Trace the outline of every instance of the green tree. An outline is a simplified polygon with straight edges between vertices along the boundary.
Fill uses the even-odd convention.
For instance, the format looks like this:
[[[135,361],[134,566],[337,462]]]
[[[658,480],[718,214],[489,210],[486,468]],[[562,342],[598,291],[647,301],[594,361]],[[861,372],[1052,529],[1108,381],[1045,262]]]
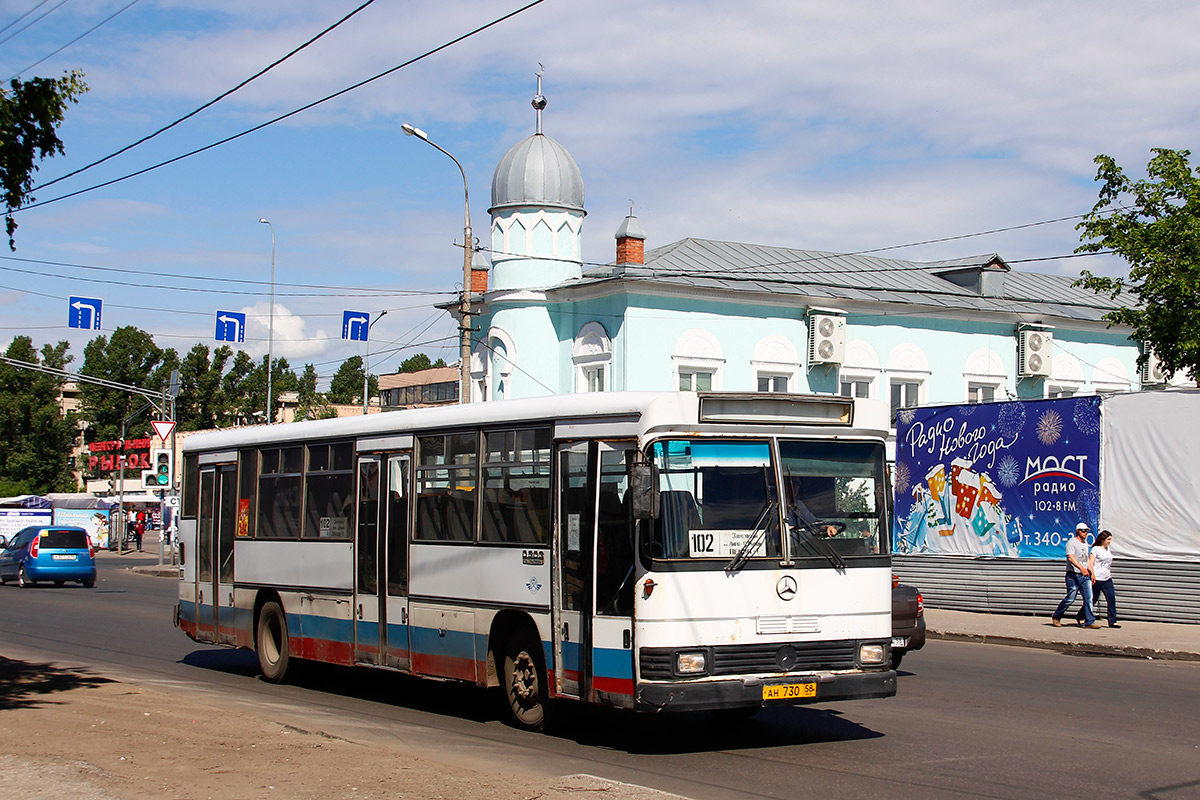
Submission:
[[[437,367],[445,367],[446,365],[443,359],[439,358],[436,362],[432,362],[427,354],[419,353],[412,356],[401,363],[398,369],[398,373],[409,373]]]
[[[149,334],[133,326],[116,328],[109,339],[100,335],[85,346],[83,363],[80,374],[158,392],[166,388],[171,370],[179,368],[179,359],[174,350],[163,350],[157,347]],[[89,423],[87,434],[88,441],[114,440],[120,437],[123,421],[143,409],[147,401],[142,396],[120,389],[104,387],[84,382],[79,386],[82,415]],[[126,434],[127,438],[148,435],[150,420],[158,416],[152,407],[130,419]]]
[[[229,346],[223,345],[210,352],[206,345],[198,342],[184,357],[180,366],[180,394],[177,402],[176,417],[180,430],[186,431],[211,429],[228,425],[231,421],[230,406],[222,386],[223,372],[234,352]]]
[[[76,414],[61,414],[59,400],[63,379],[0,362],[0,427],[5,433],[0,439],[0,494],[45,493],[56,491],[73,491],[78,488],[71,470],[71,453],[78,430]],[[68,345],[65,341],[43,347],[40,358],[29,336],[17,336],[10,344],[5,355],[13,359],[63,370],[72,358],[67,353]]]
[[[1109,155],[1095,157],[1098,168],[1096,179],[1101,185],[1098,202],[1078,226],[1083,243],[1076,252],[1114,251],[1129,263],[1128,277],[1108,278],[1083,271],[1077,284],[1114,299],[1127,291],[1138,304],[1118,308],[1103,315],[1109,325],[1122,324],[1133,328],[1133,338],[1147,342],[1168,373],[1183,369],[1194,380],[1200,382],[1200,171],[1189,164],[1190,151],[1155,148],[1147,167],[1147,179],[1132,181]],[[1145,354],[1138,361],[1144,366]]]
[[[307,364],[298,379],[297,391],[298,395],[298,404],[296,420],[319,419],[335,417],[337,413],[335,409],[326,404],[324,396],[317,391],[318,375],[313,364]]]
[[[7,91],[0,86],[0,183],[3,187],[3,199],[6,207],[5,220],[10,249],[15,250],[14,234],[17,226],[12,213],[26,203],[32,201],[33,177],[38,168],[37,160],[64,153],[63,145],[57,134],[57,128],[62,121],[67,104],[76,102],[87,89],[81,72],[71,71],[56,79],[36,78],[25,81],[13,78]]]
[[[327,397],[330,402],[341,404],[361,403],[364,372],[362,356],[352,356],[342,363],[332,379]],[[378,395],[378,377],[372,374],[369,379],[368,390],[370,396]]]

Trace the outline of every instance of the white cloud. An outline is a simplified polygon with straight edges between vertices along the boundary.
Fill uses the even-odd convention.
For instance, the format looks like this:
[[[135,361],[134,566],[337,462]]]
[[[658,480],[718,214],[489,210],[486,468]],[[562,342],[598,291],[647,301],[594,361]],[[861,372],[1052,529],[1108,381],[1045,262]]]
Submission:
[[[271,304],[267,300],[241,309],[246,315],[246,350],[260,359],[268,351],[269,335],[273,330],[273,357],[296,361],[323,354],[330,348],[330,336],[323,327],[311,333],[307,332],[308,323],[305,318],[294,313],[279,302],[275,303],[273,321],[270,314]]]

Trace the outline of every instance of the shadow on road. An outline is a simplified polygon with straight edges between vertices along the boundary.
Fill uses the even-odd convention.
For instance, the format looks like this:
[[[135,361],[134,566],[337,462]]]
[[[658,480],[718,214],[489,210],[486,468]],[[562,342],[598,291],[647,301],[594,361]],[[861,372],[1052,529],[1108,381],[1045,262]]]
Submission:
[[[556,722],[549,735],[586,746],[612,749],[634,754],[661,755],[748,750],[878,738],[884,735],[846,718],[840,707],[767,707],[752,718],[744,719],[701,712],[661,714],[639,713],[562,701],[555,706]],[[286,683],[302,689],[358,699],[480,724],[502,724],[501,699],[497,689],[485,690],[470,684],[429,680],[382,670],[348,667],[294,660]],[[259,675],[257,657],[251,650],[196,650],[181,659],[186,665],[244,676]]]
[[[90,687],[112,682],[107,679],[75,671],[62,669],[49,664],[28,663],[0,657],[0,710],[10,710],[41,705],[46,703],[51,695],[83,687]]]

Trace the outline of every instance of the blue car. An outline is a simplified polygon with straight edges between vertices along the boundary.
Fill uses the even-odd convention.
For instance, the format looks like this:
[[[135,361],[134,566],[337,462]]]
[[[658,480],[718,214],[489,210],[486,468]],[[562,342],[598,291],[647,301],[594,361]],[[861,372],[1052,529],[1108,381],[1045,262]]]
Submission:
[[[96,576],[94,551],[90,544],[87,532],[83,528],[63,526],[35,526],[20,530],[0,553],[0,583],[15,581],[20,587],[28,587],[40,581],[51,581],[59,587],[68,581],[77,581],[87,588],[94,587]]]

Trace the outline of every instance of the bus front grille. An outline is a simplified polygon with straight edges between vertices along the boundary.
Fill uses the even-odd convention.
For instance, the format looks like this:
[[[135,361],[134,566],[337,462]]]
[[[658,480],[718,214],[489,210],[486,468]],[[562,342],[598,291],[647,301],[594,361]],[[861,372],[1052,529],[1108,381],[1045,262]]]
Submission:
[[[703,650],[711,655],[711,667],[706,674],[712,676],[747,675],[770,673],[853,669],[856,665],[857,640],[831,642],[798,642],[779,644],[724,645],[705,648],[640,648],[639,655],[641,678],[645,680],[664,680],[680,677],[695,677],[674,674],[675,653]]]

